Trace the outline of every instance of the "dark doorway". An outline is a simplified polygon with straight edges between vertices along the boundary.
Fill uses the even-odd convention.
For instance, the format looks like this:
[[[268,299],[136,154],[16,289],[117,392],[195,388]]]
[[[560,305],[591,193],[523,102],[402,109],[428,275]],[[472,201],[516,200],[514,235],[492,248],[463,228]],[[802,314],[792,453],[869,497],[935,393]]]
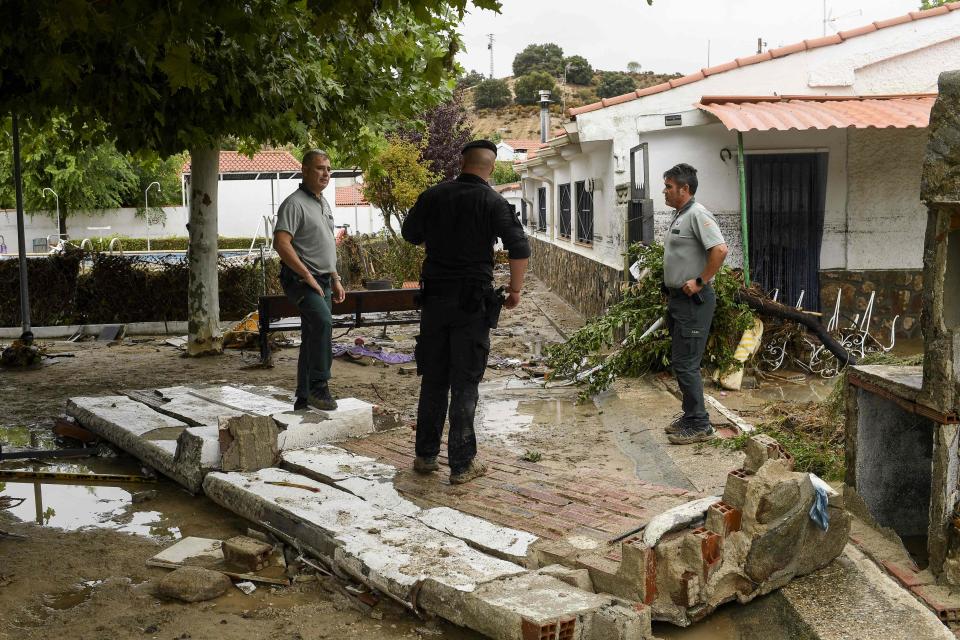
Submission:
[[[819,311],[819,270],[825,202],[827,153],[798,153],[793,154],[750,154],[746,156],[747,204],[749,231],[749,257],[752,279],[769,291],[779,289],[779,302],[793,306],[803,293],[802,308]]]

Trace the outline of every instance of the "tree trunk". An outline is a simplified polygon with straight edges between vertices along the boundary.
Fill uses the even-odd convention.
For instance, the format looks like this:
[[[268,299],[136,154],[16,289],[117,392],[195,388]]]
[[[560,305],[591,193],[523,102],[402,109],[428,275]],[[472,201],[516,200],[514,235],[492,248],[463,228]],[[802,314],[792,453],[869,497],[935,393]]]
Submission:
[[[834,337],[829,334],[821,323],[818,317],[808,314],[802,311],[756,295],[745,289],[740,289],[737,295],[738,300],[746,304],[752,309],[761,314],[771,316],[796,322],[805,326],[820,339],[821,343],[836,357],[841,366],[846,365],[856,365],[857,361]]]
[[[69,211],[68,210],[68,204],[64,203],[60,208],[59,223],[58,233],[60,234],[60,239],[67,239],[66,222]]]
[[[190,205],[188,229],[189,235],[188,258],[189,275],[188,298],[188,356],[196,356],[223,353],[223,341],[219,326],[217,243],[218,236],[217,207],[219,160],[219,144],[190,149],[191,159]]]

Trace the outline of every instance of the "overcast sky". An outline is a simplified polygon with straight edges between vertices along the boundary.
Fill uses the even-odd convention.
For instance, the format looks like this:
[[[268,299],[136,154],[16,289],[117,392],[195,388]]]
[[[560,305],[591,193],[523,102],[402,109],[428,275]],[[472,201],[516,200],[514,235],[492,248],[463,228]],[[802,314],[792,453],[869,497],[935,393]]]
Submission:
[[[461,30],[466,49],[457,58],[466,69],[489,74],[490,60],[486,34],[494,33],[494,72],[496,77],[512,76],[512,60],[527,44],[552,42],[560,45],[566,55],[582,55],[598,70],[625,70],[628,61],[640,62],[642,69],[662,73],[689,73],[707,66],[709,40],[709,64],[714,65],[755,53],[759,36],[772,48],[824,35],[824,0],[655,0],[651,7],[644,0],[503,0],[501,14],[474,9],[465,17]],[[920,0],[826,0],[826,12],[833,20],[825,26],[828,34],[903,14],[919,8]]]

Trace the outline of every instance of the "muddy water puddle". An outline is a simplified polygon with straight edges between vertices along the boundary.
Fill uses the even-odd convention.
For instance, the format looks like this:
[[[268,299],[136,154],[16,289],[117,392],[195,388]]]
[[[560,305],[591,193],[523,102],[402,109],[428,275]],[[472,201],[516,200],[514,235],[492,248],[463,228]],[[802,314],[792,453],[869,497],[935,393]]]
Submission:
[[[82,479],[69,482],[19,479],[0,481],[0,494],[21,499],[21,503],[7,510],[21,520],[69,531],[91,528],[109,529],[144,536],[174,539],[181,538],[180,526],[175,514],[166,509],[160,510],[155,505],[161,502],[158,498],[171,492],[171,487],[165,482],[102,484],[85,484]],[[140,467],[131,458],[86,458],[81,462],[53,461],[47,465],[33,462],[9,461],[2,465],[3,469],[27,472],[33,471],[83,475],[108,473],[141,476]]]
[[[477,433],[479,443],[490,442],[512,449],[522,448],[522,442],[528,433],[535,432],[538,437],[543,437],[545,429],[567,425],[582,425],[588,421],[597,421],[595,408],[590,405],[578,407],[572,399],[562,398],[531,399],[517,398],[497,398],[481,401],[478,411],[479,415]]]

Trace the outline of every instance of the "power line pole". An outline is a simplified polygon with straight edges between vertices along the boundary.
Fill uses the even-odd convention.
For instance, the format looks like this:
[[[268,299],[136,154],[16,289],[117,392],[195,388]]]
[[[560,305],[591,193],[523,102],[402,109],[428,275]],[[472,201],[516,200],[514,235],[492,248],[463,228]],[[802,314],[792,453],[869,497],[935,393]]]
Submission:
[[[494,80],[494,52],[493,48],[494,40],[494,34],[490,33],[491,34],[487,34],[488,40],[488,49],[490,53],[490,67],[489,78]]]

